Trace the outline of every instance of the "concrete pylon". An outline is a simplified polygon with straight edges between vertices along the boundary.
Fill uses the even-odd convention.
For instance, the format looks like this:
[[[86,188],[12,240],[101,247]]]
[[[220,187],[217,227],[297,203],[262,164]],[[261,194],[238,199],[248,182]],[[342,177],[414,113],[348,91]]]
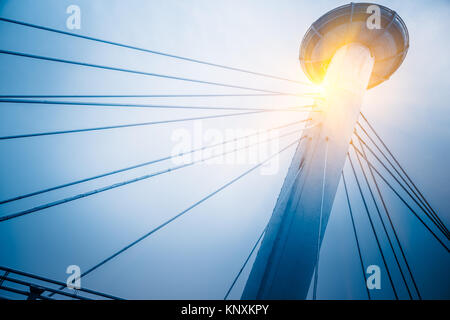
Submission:
[[[318,256],[348,150],[350,141],[360,110],[365,90],[381,83],[390,77],[401,64],[409,48],[409,36],[405,25],[397,13],[385,7],[367,3],[352,3],[332,10],[313,23],[303,39],[300,54],[300,59],[303,69],[312,82],[321,83],[324,91],[323,98],[317,102],[317,109],[310,116],[311,120],[300,141],[288,172],[253,266],[242,295],[242,299],[305,299],[311,284],[313,274],[319,260]]]
[[[291,164],[267,230],[242,297],[246,299],[304,299],[307,295],[318,254],[346,157],[351,136],[359,114],[363,96],[373,68],[374,60],[367,48],[358,44],[350,44],[340,49],[333,58],[325,78],[325,99],[317,104],[317,112],[311,112],[310,128],[304,131],[303,138],[299,144]]]

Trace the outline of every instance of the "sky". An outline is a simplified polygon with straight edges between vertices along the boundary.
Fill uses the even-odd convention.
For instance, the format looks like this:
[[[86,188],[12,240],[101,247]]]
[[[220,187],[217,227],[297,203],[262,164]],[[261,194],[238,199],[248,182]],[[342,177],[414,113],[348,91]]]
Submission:
[[[73,32],[168,53],[285,77],[307,82],[298,60],[300,41],[310,25],[324,13],[347,2],[339,1],[212,1],[24,0],[0,0],[0,16],[66,31],[67,7],[76,3],[81,9],[81,29]],[[141,299],[222,299],[271,215],[294,150],[290,148],[281,154],[276,175],[264,175],[257,170],[203,203],[181,218],[82,279],[82,286],[126,298]],[[0,264],[65,282],[67,265],[79,265],[82,272],[250,168],[249,164],[199,164],[183,169],[0,223]],[[450,225],[449,168],[450,111],[446,102],[450,99],[448,72],[450,43],[443,34],[450,29],[450,4],[446,1],[404,1],[378,1],[396,11],[406,23],[410,37],[410,48],[404,63],[389,80],[367,92],[362,110],[387,143],[446,224]],[[193,122],[0,141],[0,200],[169,155],[174,146],[173,132],[194,132],[196,127]],[[170,75],[299,94],[311,92],[310,87],[172,59],[0,22],[0,49],[10,50]],[[208,94],[249,93],[247,91],[61,64],[0,54],[0,94]],[[233,111],[62,106],[0,103],[0,136],[111,125],[228,113]],[[338,190],[320,255],[318,299],[365,299],[365,291],[343,190],[341,185]],[[449,255],[393,196],[389,202],[395,212],[394,221],[424,298],[450,298]],[[272,97],[160,98],[106,99],[102,101],[175,105],[280,108],[311,104],[311,98],[276,96]],[[0,206],[0,216],[167,168],[174,164],[165,162]],[[304,113],[273,112],[202,121],[203,130],[266,129],[304,118]],[[362,244],[367,263],[382,265],[373,237],[367,236]],[[253,261],[254,255],[229,296],[239,298]],[[364,235],[369,233],[362,205],[356,200],[356,221]],[[384,276],[381,290],[373,294],[375,298],[392,298],[392,292]],[[398,271],[392,267],[401,298],[406,296]],[[294,143],[296,136],[281,137],[279,148]],[[351,183],[350,196],[357,199],[356,185]],[[387,254],[388,263],[393,266],[393,255]],[[268,145],[269,153],[277,150]],[[384,238],[383,247],[388,251]]]

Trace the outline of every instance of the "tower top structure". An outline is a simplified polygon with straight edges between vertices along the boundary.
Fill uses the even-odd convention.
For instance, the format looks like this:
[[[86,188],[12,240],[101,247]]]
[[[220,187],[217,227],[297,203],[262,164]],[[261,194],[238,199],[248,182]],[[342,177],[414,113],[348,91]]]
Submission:
[[[351,3],[331,10],[315,21],[308,30],[302,40],[299,59],[303,70],[311,81],[318,84],[322,82],[330,62],[337,50],[347,44],[358,43],[367,46],[375,60],[373,70],[367,88],[371,88],[387,80],[401,65],[407,53],[409,46],[409,38],[408,31],[404,22],[396,12],[384,6],[371,3]]]

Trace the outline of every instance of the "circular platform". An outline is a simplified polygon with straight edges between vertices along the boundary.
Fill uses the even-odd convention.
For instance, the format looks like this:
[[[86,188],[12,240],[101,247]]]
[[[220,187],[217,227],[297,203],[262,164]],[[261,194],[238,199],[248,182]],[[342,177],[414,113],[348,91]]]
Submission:
[[[311,81],[318,84],[322,82],[329,64],[336,51],[343,46],[350,43],[360,43],[368,48],[375,59],[373,71],[368,85],[368,89],[373,87],[388,79],[399,67],[406,56],[409,46],[409,35],[405,24],[396,12],[386,7],[371,3],[351,3],[332,10],[325,14],[312,24],[302,40],[300,51],[300,60],[302,68]],[[374,25],[374,16],[373,5],[379,7],[379,30]]]

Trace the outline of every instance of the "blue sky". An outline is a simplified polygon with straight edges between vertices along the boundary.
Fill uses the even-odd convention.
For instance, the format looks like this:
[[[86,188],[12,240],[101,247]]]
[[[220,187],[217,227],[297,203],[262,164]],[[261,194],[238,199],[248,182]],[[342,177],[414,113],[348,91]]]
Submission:
[[[65,30],[69,4],[80,5],[82,17],[79,33],[156,50],[306,81],[298,60],[299,43],[311,23],[330,9],[346,3],[342,1],[105,1],[0,0],[0,16]],[[292,148],[281,157],[279,175],[262,176],[256,171],[195,209],[189,214],[81,280],[83,286],[128,298],[196,298],[221,299],[270,216],[293,152]],[[76,264],[85,270],[247,169],[249,165],[227,166],[202,164],[56,207],[0,224],[0,264],[65,281],[67,265]],[[363,111],[376,127],[446,223],[450,224],[448,188],[450,154],[448,143],[450,138],[449,81],[448,77],[450,44],[443,34],[450,29],[450,5],[444,1],[378,1],[398,12],[409,28],[410,49],[404,63],[391,79],[366,93]],[[193,130],[192,123],[6,141],[0,142],[0,194],[3,199],[171,154],[173,129]],[[4,49],[239,85],[300,93],[308,92],[308,87],[199,65],[113,47],[0,22],[0,47]],[[236,90],[71,66],[0,55],[0,94],[191,94],[244,92]],[[167,110],[2,104],[0,110],[0,135],[88,127],[221,113],[213,111]],[[355,246],[344,198],[340,187],[324,241],[319,272],[319,298],[365,298]],[[449,257],[393,197],[390,202],[396,210],[395,220],[425,298],[450,298]],[[127,102],[246,107],[285,107],[310,103],[311,99],[290,97],[219,98],[127,99]],[[6,214],[165,168],[168,164],[164,163],[1,206],[0,215]],[[292,112],[207,120],[203,123],[206,128],[268,128],[292,121]],[[368,236],[365,245],[368,262],[381,265],[373,240]],[[247,267],[230,297],[238,299],[249,271]],[[385,278],[379,298],[392,297]],[[368,227],[359,203],[360,224],[363,231]],[[287,145],[296,138],[284,137],[279,145]],[[357,197],[353,185],[350,192]]]

